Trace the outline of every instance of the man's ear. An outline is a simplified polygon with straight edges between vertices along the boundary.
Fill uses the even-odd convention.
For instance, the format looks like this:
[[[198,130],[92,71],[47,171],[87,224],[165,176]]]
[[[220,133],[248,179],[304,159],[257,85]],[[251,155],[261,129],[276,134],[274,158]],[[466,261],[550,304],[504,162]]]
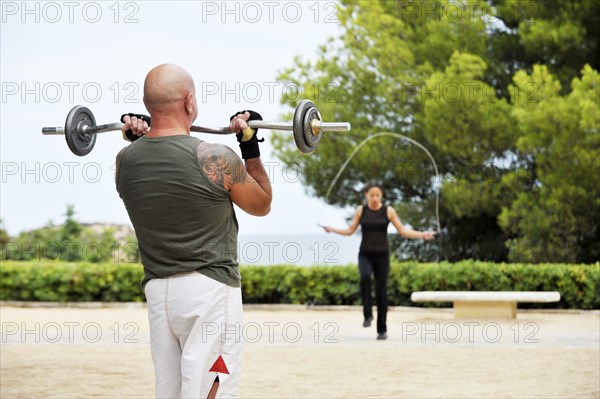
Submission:
[[[195,110],[194,109],[194,95],[193,93],[189,93],[186,97],[184,104],[186,113],[189,115],[194,115]]]

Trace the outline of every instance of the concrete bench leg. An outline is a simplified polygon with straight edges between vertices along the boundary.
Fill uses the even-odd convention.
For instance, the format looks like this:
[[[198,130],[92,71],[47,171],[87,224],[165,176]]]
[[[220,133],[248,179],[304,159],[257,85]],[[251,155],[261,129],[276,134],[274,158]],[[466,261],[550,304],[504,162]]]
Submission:
[[[460,319],[486,319],[507,318],[516,319],[517,307],[517,302],[497,301],[456,301],[453,302],[454,312],[454,317]]]

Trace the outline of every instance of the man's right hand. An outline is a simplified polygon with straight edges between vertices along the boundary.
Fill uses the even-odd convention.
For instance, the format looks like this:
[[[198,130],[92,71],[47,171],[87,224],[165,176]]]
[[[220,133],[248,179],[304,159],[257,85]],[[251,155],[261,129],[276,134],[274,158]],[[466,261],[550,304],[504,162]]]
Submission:
[[[135,140],[149,132],[150,128],[149,121],[151,118],[143,115],[131,114],[125,114],[121,116],[121,120],[124,124],[122,128],[123,136],[125,140],[131,141],[135,141]]]

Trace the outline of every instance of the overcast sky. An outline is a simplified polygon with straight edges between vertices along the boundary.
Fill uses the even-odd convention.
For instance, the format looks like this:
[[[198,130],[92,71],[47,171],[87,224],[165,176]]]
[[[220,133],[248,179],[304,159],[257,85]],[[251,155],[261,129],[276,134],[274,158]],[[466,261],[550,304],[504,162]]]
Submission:
[[[315,60],[319,45],[324,45],[329,37],[339,35],[335,3],[326,1],[204,2],[181,1],[91,2],[40,2],[2,1],[2,16],[0,53],[2,92],[0,123],[0,151],[2,167],[1,217],[9,234],[40,227],[50,221],[62,224],[67,203],[75,205],[77,220],[88,223],[95,222],[129,224],[128,216],[114,186],[114,159],[118,151],[127,144],[118,132],[99,135],[94,149],[87,157],[78,157],[70,152],[63,137],[41,135],[42,126],[62,126],[69,110],[76,105],[85,105],[93,111],[98,124],[117,122],[120,115],[126,112],[144,112],[142,101],[142,84],[147,71],[161,63],[177,63],[189,71],[195,79],[200,101],[197,125],[225,126],[231,113],[249,107],[260,112],[265,119],[276,120],[287,110],[278,103],[282,90],[290,90],[276,82],[278,72],[293,65],[294,56]],[[237,210],[241,235],[300,233],[319,233],[316,222],[343,226],[350,211],[324,206],[323,201],[308,197],[295,169],[286,167],[271,154],[270,132],[265,131],[266,142],[261,145],[262,157],[270,172],[274,193],[273,211],[265,218],[250,217]],[[229,145],[240,153],[234,136],[199,135],[204,139]]]

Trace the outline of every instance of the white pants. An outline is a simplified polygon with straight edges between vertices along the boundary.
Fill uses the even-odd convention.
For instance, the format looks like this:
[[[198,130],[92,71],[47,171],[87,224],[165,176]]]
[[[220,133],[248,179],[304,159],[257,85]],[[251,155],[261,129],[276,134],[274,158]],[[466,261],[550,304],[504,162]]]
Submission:
[[[243,344],[240,332],[242,328],[243,318],[241,288],[230,287],[196,272],[160,279],[152,279],[144,287],[148,305],[151,350],[155,371],[157,398],[206,398],[217,377],[219,381],[217,398],[231,398],[236,396],[240,377]]]

